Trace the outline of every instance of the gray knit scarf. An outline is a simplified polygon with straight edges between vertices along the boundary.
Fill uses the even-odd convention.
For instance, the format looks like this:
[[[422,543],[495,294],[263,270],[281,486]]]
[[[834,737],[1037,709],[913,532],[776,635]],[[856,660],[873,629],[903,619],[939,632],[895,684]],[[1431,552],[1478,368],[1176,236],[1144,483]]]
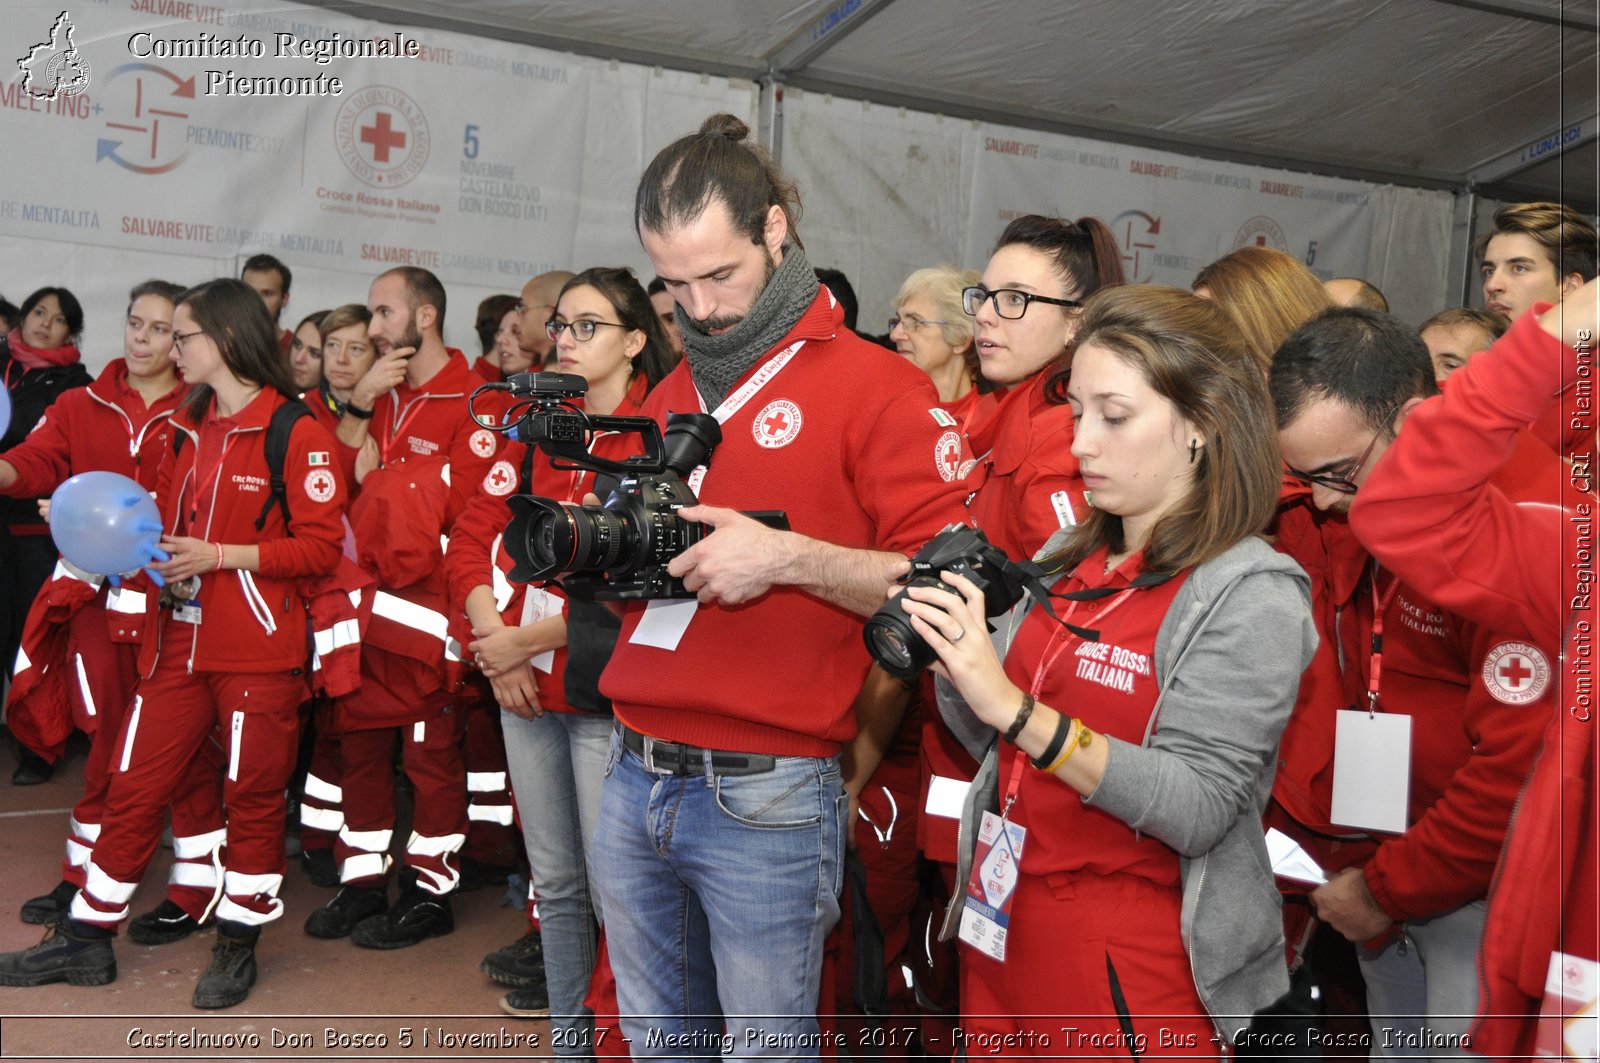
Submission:
[[[678,305],[675,315],[684,338],[685,352],[693,380],[709,410],[718,406],[737,380],[786,335],[815,300],[819,284],[802,248],[790,240],[783,245],[781,262],[749,313],[729,331],[714,336],[701,331]]]

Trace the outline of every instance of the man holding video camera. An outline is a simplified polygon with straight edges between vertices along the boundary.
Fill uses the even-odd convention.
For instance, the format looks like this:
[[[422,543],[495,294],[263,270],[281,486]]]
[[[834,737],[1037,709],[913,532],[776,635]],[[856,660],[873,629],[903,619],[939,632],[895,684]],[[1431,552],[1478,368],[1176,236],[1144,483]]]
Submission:
[[[794,232],[796,192],[733,116],[719,115],[662,151],[641,177],[635,221],[645,251],[675,300],[687,359],[651,393],[644,410],[664,425],[668,412],[710,411],[722,425],[722,442],[689,480],[701,503],[679,515],[707,526],[707,536],[672,560],[669,569],[698,600],[632,602],[602,686],[617,716],[595,844],[595,867],[626,1034],[637,1054],[714,1055],[730,1044],[734,1054],[816,1057],[822,1039],[816,1018],[823,939],[838,917],[847,809],[838,754],[856,728],[850,706],[869,666],[860,626],[907,567],[906,558],[946,524],[963,519],[963,490],[925,373],[843,329],[840,309],[817,281]],[[793,531],[775,531],[740,510],[783,510]]]

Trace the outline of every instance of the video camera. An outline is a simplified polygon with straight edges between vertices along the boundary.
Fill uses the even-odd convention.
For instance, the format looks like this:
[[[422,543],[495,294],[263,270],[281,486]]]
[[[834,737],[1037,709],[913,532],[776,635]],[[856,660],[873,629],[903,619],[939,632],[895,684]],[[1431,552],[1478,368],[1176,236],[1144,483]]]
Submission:
[[[678,509],[699,503],[685,479],[696,467],[706,464],[721,438],[721,426],[709,413],[669,414],[665,436],[653,418],[588,414],[572,402],[587,393],[587,381],[580,375],[541,372],[516,374],[503,383],[484,385],[473,397],[485,390],[507,391],[515,400],[501,425],[486,424],[473,413],[474,422],[544,451],[554,469],[596,472],[596,495],[606,495],[603,504],[593,507],[520,493],[507,500],[513,516],[504,533],[504,545],[515,565],[509,577],[520,582],[558,582],[571,596],[585,600],[695,598],[667,569],[668,561],[704,538],[711,528],[678,517]],[[631,433],[642,437],[645,453],[618,461],[592,456],[588,447],[596,432]],[[779,510],[745,514],[773,528],[788,530],[787,516]],[[601,473],[616,486],[601,485]]]

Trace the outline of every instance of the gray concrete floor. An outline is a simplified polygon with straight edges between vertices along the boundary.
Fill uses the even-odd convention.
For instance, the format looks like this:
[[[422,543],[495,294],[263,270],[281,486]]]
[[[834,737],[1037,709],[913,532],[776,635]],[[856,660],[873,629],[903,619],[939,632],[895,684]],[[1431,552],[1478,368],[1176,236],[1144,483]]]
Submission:
[[[477,970],[481,956],[520,936],[526,925],[520,909],[500,907],[503,887],[487,887],[455,898],[456,932],[401,951],[378,952],[306,936],[301,928],[307,913],[333,896],[333,891],[314,887],[291,859],[284,888],[285,915],[265,930],[258,949],[260,977],[247,1002],[222,1012],[197,1011],[189,1005],[194,982],[208,962],[213,938],[209,930],[168,946],[139,946],[124,938],[117,939],[118,978],[105,987],[77,988],[61,984],[31,989],[0,988],[0,1060],[208,1059],[468,1059],[542,1058],[549,1055],[548,1024],[507,1017],[497,1006],[502,991]],[[23,900],[47,892],[58,882],[67,815],[81,793],[82,745],[73,745],[49,782],[33,787],[13,787],[8,779],[17,759],[9,733],[0,734],[0,952],[24,948],[40,940],[43,928],[22,924],[17,915]],[[161,848],[131,906],[136,915],[161,902],[171,852]]]

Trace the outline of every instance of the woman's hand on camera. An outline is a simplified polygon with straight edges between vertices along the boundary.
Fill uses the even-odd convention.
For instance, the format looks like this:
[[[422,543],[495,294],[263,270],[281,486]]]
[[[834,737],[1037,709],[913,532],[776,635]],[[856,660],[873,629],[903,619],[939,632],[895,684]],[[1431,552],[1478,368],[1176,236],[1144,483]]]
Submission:
[[[1015,710],[1014,685],[1006,675],[990,639],[983,592],[966,577],[946,570],[938,577],[954,592],[927,585],[908,585],[904,610],[915,633],[923,639],[939,658],[930,668],[952,682],[979,718],[993,726],[1008,726]]]

